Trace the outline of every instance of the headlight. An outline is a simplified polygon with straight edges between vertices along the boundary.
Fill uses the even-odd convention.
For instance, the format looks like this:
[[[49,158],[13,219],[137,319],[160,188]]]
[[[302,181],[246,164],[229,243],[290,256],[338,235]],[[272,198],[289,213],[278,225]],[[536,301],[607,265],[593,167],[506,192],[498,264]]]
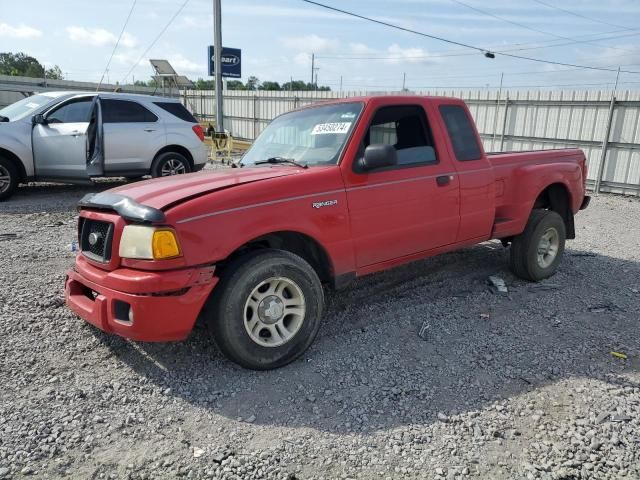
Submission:
[[[176,234],[174,230],[166,227],[155,227],[136,225],[128,225],[124,227],[120,242],[119,253],[120,257],[134,259],[157,260],[175,258],[182,255],[181,249]]]

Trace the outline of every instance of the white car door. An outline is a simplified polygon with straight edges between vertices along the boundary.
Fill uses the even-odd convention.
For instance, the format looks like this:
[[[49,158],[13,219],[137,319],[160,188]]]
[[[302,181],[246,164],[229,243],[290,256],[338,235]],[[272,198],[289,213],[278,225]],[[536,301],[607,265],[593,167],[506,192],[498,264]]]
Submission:
[[[101,98],[105,152],[105,171],[120,174],[143,174],[148,173],[155,153],[166,145],[166,135],[164,125],[155,114],[136,101],[103,97]]]
[[[74,98],[63,102],[50,109],[44,115],[35,115],[32,133],[33,152],[36,177],[41,178],[76,180],[88,179],[89,175],[87,167],[92,158],[94,162],[93,174],[97,174],[101,160],[96,160],[95,155],[100,154],[99,123],[99,110],[96,96],[85,96]]]

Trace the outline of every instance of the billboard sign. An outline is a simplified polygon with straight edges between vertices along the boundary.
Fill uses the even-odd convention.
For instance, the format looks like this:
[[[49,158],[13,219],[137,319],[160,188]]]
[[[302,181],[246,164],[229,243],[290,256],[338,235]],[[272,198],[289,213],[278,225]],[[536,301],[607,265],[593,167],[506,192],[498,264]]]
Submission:
[[[241,78],[241,49],[223,47],[221,60],[222,66],[222,77]],[[214,54],[214,46],[208,46],[208,66],[209,64],[208,72],[209,76],[214,76],[214,65],[215,61]]]

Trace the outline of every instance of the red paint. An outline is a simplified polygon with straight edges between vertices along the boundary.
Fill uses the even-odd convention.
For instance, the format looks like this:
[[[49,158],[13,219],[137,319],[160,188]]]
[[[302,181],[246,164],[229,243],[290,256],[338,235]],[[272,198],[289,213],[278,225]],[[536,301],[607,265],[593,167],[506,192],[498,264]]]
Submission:
[[[521,233],[538,195],[551,184],[563,184],[570,194],[572,211],[577,212],[584,198],[586,171],[584,154],[578,149],[496,154],[465,162],[457,161],[438,108],[442,104],[465,105],[461,100],[435,97],[392,96],[336,100],[335,103],[361,101],[365,106],[338,165],[301,169],[291,166],[233,169],[152,180],[119,187],[113,190],[166,213],[166,225],[175,228],[184,254],[182,258],[165,261],[127,260],[118,257],[119,238],[126,221],[113,213],[82,209],[80,216],[111,221],[115,226],[112,259],[107,265],[92,261],[79,254],[66,286],[67,303],[80,316],[103,330],[139,340],[176,340],[187,336],[206,299],[219,279],[206,269],[226,258],[243,245],[258,237],[272,232],[289,231],[301,233],[315,240],[326,251],[333,276],[351,273],[363,275],[494,238],[503,238]],[[432,131],[439,164],[364,174],[354,173],[353,168],[361,141],[376,110],[381,107],[406,104],[424,107]],[[129,302],[136,313],[132,326],[115,320],[112,303],[116,299]],[[153,296],[149,294],[186,289],[186,294],[172,296]],[[449,185],[438,186],[436,176],[450,176]],[[314,203],[337,200],[337,204],[315,209]],[[99,293],[93,302],[83,293],[88,288]]]

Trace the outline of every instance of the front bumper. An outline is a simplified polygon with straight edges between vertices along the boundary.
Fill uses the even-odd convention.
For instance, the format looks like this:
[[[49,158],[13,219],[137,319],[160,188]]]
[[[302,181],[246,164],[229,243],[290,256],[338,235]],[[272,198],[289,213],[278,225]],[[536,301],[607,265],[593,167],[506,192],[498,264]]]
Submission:
[[[68,271],[65,283],[65,300],[69,308],[86,321],[104,331],[134,340],[154,342],[183,340],[188,336],[204,304],[218,281],[214,274],[214,267],[210,267],[151,272],[122,268],[109,272],[103,271],[89,264],[79,255],[74,269]]]

